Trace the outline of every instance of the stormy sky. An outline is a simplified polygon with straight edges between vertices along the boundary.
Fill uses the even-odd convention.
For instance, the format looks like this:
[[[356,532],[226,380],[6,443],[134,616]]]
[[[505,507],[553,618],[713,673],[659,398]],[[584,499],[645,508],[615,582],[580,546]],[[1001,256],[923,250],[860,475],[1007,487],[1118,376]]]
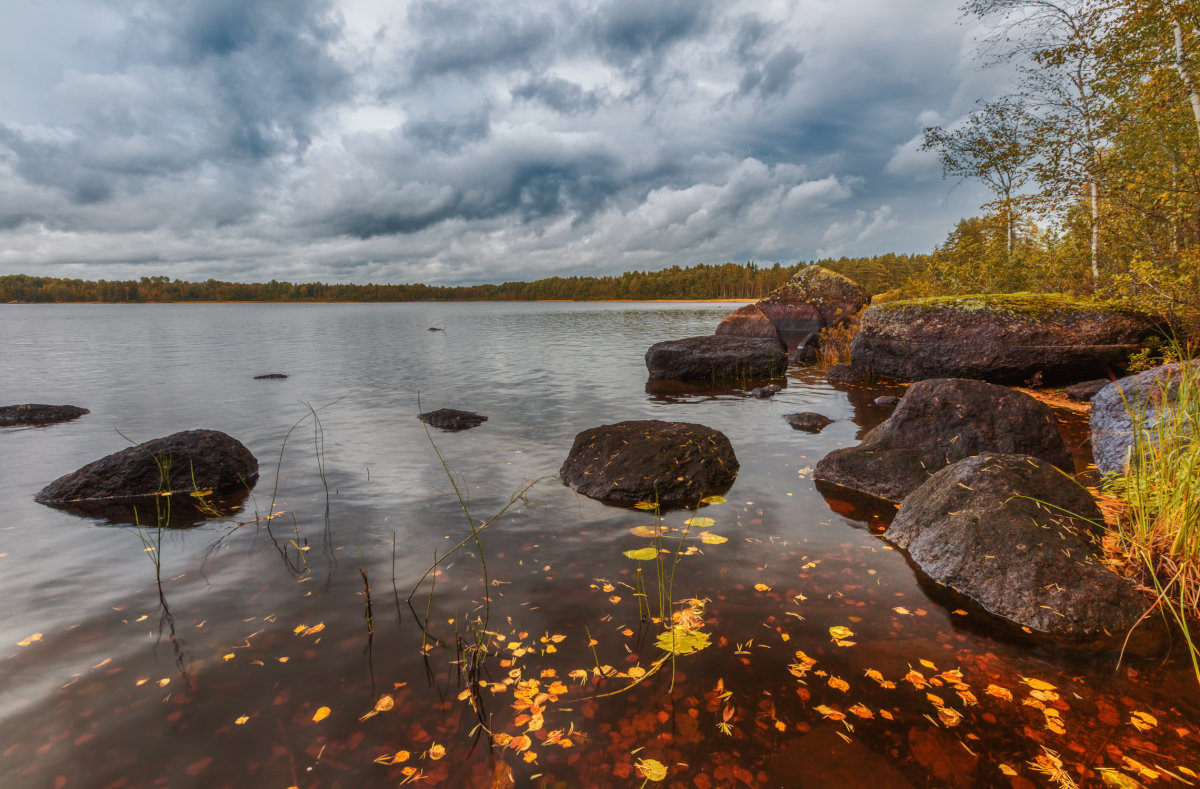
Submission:
[[[789,263],[825,256],[927,251],[985,199],[978,187],[942,181],[936,159],[917,150],[923,126],[951,123],[1004,86],[974,58],[974,31],[958,15],[959,0],[504,0],[8,0],[0,37],[0,273],[114,279],[161,275],[189,280],[472,283],[746,260]]]

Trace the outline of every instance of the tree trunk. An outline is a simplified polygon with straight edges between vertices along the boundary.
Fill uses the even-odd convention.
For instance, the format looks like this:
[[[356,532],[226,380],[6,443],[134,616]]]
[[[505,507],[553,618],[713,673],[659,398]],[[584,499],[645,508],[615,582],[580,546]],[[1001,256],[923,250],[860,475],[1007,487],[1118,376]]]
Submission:
[[[1093,179],[1090,183],[1091,205],[1091,261],[1093,290],[1098,289],[1099,281],[1099,269],[1098,265],[1100,232],[1100,224],[1098,190],[1097,182]]]
[[[1182,27],[1178,20],[1173,20],[1172,24],[1174,35],[1175,61],[1175,67],[1186,91],[1188,92],[1198,136],[1200,138],[1200,94],[1186,66],[1183,34]]]

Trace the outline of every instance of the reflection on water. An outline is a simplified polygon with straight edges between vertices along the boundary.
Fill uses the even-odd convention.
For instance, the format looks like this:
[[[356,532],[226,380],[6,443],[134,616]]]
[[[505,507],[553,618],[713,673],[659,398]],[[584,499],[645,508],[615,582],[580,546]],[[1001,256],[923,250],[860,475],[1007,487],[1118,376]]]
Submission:
[[[421,305],[10,305],[0,308],[6,367],[0,402],[73,402],[93,412],[80,420],[40,430],[0,430],[0,477],[8,515],[0,527],[0,765],[6,787],[513,786],[640,786],[637,763],[660,762],[674,786],[1045,786],[1058,774],[1090,786],[1110,767],[1145,783],[1188,779],[1200,768],[1200,700],[1179,649],[1132,655],[1067,649],[1003,627],[954,592],[926,583],[904,557],[877,536],[891,514],[813,487],[810,468],[832,448],[851,445],[892,410],[872,404],[883,389],[835,390],[814,371],[795,368],[773,399],[748,397],[745,389],[652,391],[645,384],[644,349],[659,340],[709,333],[730,307],[722,305],[425,304]],[[231,517],[164,532],[152,553],[134,530],[36,505],[31,496],[47,482],[128,443],[195,427],[220,429],[242,440],[259,458],[263,477],[245,502],[225,502]],[[553,478],[577,431],[629,418],[700,422],[730,436],[742,469],[725,502],[665,516],[583,500]],[[710,646],[667,663],[656,642],[661,599],[709,636]],[[483,413],[490,421],[463,433],[424,432],[417,397],[423,410],[450,407]],[[792,430],[782,415],[798,411],[816,411],[836,420],[817,435]],[[537,479],[522,501],[495,520],[514,492]],[[624,555],[655,546],[662,563]],[[266,372],[287,373],[287,380],[253,380]],[[1078,417],[1066,417],[1069,438],[1079,433]]]

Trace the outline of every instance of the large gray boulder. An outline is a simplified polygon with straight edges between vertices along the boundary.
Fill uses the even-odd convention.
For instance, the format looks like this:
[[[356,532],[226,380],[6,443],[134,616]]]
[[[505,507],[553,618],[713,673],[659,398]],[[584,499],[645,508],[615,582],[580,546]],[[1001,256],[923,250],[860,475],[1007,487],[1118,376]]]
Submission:
[[[859,379],[881,378],[913,381],[941,377],[974,378],[1002,384],[1020,384],[1039,375],[1045,383],[1069,383],[1121,374],[1127,367],[1129,355],[1159,330],[1159,323],[1149,316],[1111,303],[1081,302],[1056,294],[997,294],[976,296],[944,297],[892,302],[867,308],[851,346],[852,370]]]
[[[1102,473],[1123,471],[1126,466],[1127,455],[1134,441],[1134,420],[1146,440],[1155,441],[1159,429],[1168,430],[1177,422],[1171,417],[1178,409],[1181,383],[1195,395],[1200,395],[1200,360],[1188,364],[1175,364],[1157,367],[1110,383],[1092,397],[1090,423],[1092,450],[1096,467]]]
[[[988,454],[969,457],[942,469],[905,499],[884,537],[905,550],[927,576],[971,598],[991,612],[1033,630],[1074,639],[1093,640],[1125,635],[1149,605],[1130,583],[1102,565],[1096,545],[1103,519],[1090,494],[1057,468],[1032,456]]]
[[[813,472],[814,479],[839,485],[897,504],[940,469],[959,460],[985,452],[1032,455],[1067,471],[1073,471],[1073,459],[1059,432],[1056,418],[1048,407],[1022,392],[972,379],[928,379],[910,386],[889,418],[865,435],[858,447],[838,449],[823,457]]]
[[[579,432],[559,474],[568,485],[583,495],[610,503],[633,504],[642,501],[658,501],[663,507],[693,504],[705,496],[724,492],[735,480],[739,466],[729,439],[719,431],[699,424],[653,420],[634,420],[596,427]]]
[[[784,374],[787,368],[787,350],[778,339],[723,335],[695,337],[659,342],[650,347],[644,356],[650,379],[697,380],[710,381],[776,377]]]
[[[258,478],[258,461],[243,444],[223,432],[211,430],[190,430],[151,440],[104,457],[52,482],[35,495],[35,499],[43,504],[64,505],[75,503],[130,503],[141,498],[166,494],[189,494],[196,491],[210,490],[216,493],[249,489]]]

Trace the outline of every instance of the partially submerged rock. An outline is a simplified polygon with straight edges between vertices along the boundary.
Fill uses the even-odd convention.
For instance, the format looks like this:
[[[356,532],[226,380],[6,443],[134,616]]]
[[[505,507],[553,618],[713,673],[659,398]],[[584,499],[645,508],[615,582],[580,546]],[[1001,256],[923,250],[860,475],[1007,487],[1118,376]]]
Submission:
[[[904,549],[927,575],[969,597],[989,611],[1033,630],[1076,639],[1093,639],[1124,635],[1149,605],[1132,585],[1101,565],[1095,541],[1101,529],[1102,517],[1090,494],[1056,467],[1031,456],[987,453],[966,458],[939,471],[905,499],[884,537]]]
[[[760,310],[756,304],[750,304],[739,308],[723,319],[714,333],[719,336],[732,336],[775,339],[779,339],[776,327],[766,315]]]
[[[190,430],[151,440],[104,457],[52,482],[35,495],[35,499],[44,504],[68,504],[76,502],[123,502],[165,494],[188,494],[198,491],[226,492],[250,488],[258,478],[258,462],[245,446],[225,433],[212,430]]]
[[[476,427],[487,421],[488,417],[477,413],[446,408],[420,414],[420,419],[431,426],[450,431],[460,431]]]
[[[975,378],[996,383],[1020,384],[1039,374],[1046,383],[1062,383],[1118,374],[1126,369],[1129,356],[1160,328],[1152,317],[1107,302],[1081,302],[1057,294],[995,294],[989,295],[932,298],[892,302],[866,309],[851,347],[853,373],[860,380],[879,378],[916,381],[939,377]]]
[[[884,395],[876,398],[872,402],[873,405],[881,407],[892,407],[896,405],[900,402],[900,398],[893,395]]]
[[[1106,386],[1113,382],[1109,379],[1093,379],[1068,386],[1064,388],[1064,393],[1070,400],[1086,402],[1089,401]]]
[[[818,433],[835,420],[815,412],[800,412],[798,413],[787,414],[783,417],[793,429],[800,430],[811,433]]]
[[[1033,455],[1064,470],[1073,471],[1073,460],[1058,430],[1057,421],[1048,407],[1022,392],[972,379],[927,379],[911,386],[888,419],[866,434],[859,446],[835,450],[818,462],[813,474],[814,478],[872,495],[897,504],[940,469],[963,458],[985,452]]]
[[[289,375],[280,373],[271,373],[269,374],[263,374],[254,376],[255,380],[287,379]]]
[[[71,405],[25,404],[19,404],[0,407],[0,427],[19,426],[33,426],[51,424],[73,420],[91,412],[87,409]]]
[[[705,496],[724,492],[735,480],[739,465],[728,438],[719,431],[699,424],[653,420],[634,420],[593,428],[578,433],[559,474],[568,485],[583,495],[610,503],[633,504],[642,501],[658,501],[662,506],[691,505]]]
[[[742,337],[723,335],[717,336],[695,337],[656,343],[646,352],[645,359],[650,379],[701,380],[715,381],[724,379],[767,378],[783,375],[787,367],[787,351],[778,339]]]
[[[845,363],[839,363],[831,366],[826,373],[826,380],[831,384],[837,386],[852,386],[859,383],[859,379],[854,373],[850,365]]]
[[[1185,372],[1192,379],[1187,384],[1193,392],[1200,392],[1200,360],[1186,364],[1175,364],[1157,367],[1110,383],[1091,399],[1090,429],[1093,456],[1097,469],[1102,473],[1124,471],[1128,454],[1134,442],[1134,421],[1146,440],[1155,441],[1161,424],[1163,430],[1168,429],[1170,413],[1177,407],[1180,388]]]
[[[769,384],[766,386],[753,388],[749,394],[753,397],[760,399],[768,399],[772,397],[783,388],[776,384]]]

